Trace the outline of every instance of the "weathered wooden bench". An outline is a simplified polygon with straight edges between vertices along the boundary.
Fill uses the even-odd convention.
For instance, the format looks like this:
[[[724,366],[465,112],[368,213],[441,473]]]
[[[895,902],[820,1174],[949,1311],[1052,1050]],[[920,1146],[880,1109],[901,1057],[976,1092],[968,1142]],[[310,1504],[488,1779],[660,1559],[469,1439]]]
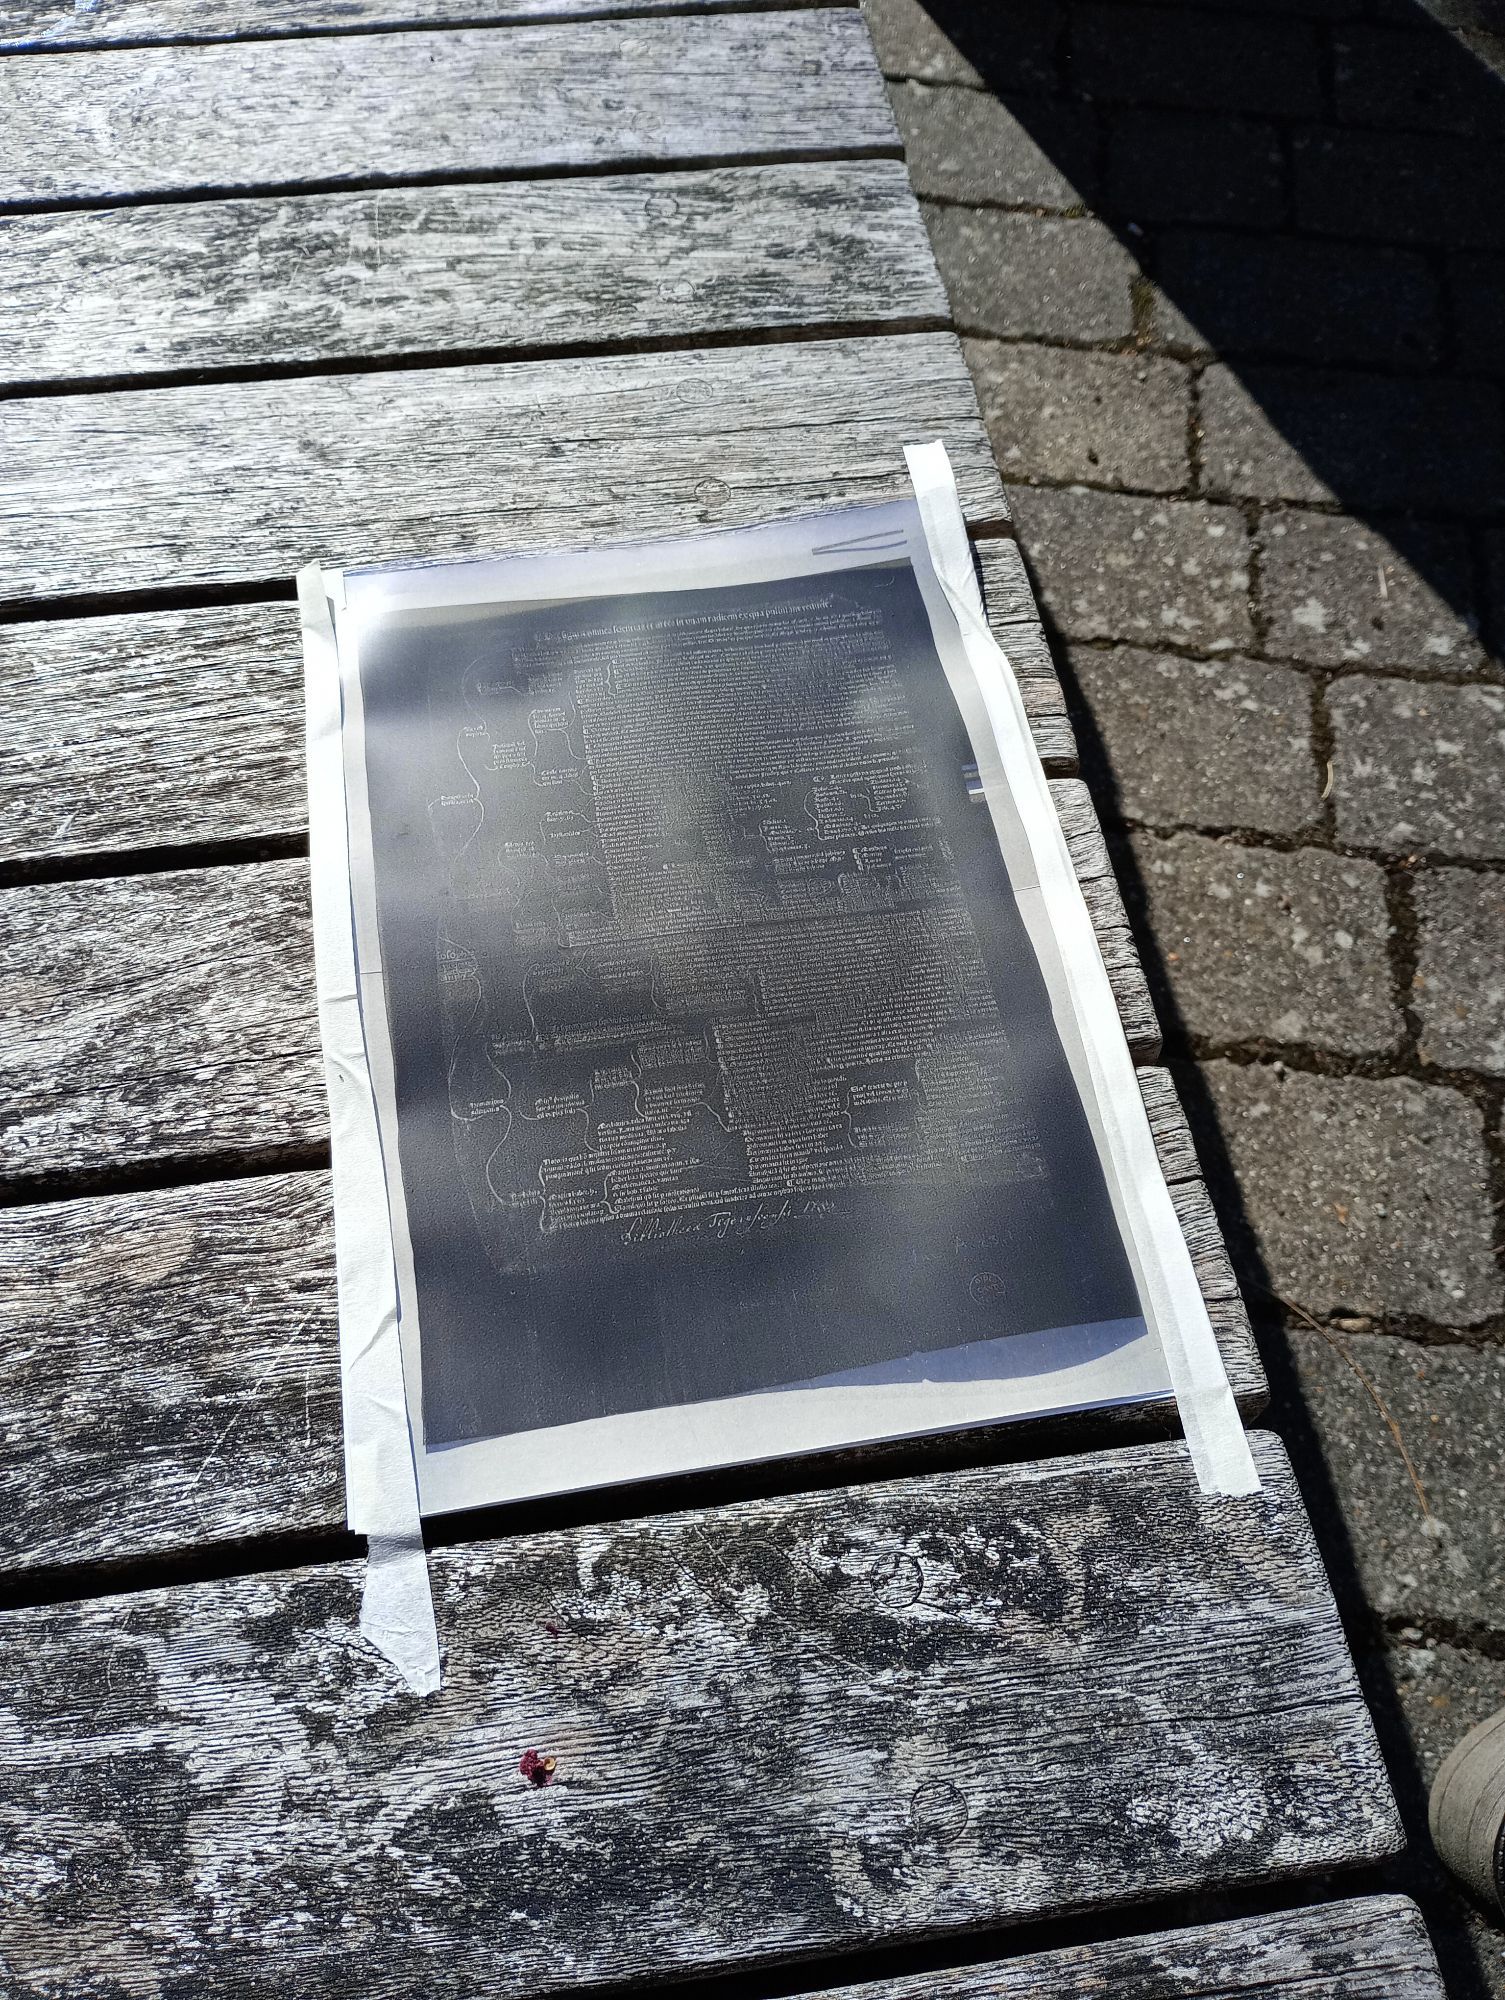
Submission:
[[[432,1562],[447,1685],[420,1705],[355,1635],[360,1550],[344,1532],[326,1140],[307,918],[297,630],[288,580],[302,562],[521,547],[742,522],[903,492],[902,444],[939,435],[955,463],[993,621],[1019,674],[1103,947],[1165,1165],[1242,1408],[1258,1413],[1265,1383],[1169,1079],[1113,878],[861,17],[853,8],[736,11],[635,0],[13,0],[0,16],[0,409],[3,1070],[0,1435],[0,1979],[15,1993],[554,1993],[807,1959],[800,1984],[847,1976],[841,1954],[928,1939],[927,1961],[869,1994],[1436,1995],[1436,1970],[1415,1910],[1382,1896],[1198,1925],[1209,1898],[1377,1860],[1398,1846],[1397,1818],[1312,1538],[1278,1441],[1257,1436],[1258,1497],[1204,1499],[1162,1406],[444,1525]],[[1094,1942],[1032,1949],[1063,1913],[1093,1913]],[[545,1747],[557,1781],[529,1786],[518,1759]]]

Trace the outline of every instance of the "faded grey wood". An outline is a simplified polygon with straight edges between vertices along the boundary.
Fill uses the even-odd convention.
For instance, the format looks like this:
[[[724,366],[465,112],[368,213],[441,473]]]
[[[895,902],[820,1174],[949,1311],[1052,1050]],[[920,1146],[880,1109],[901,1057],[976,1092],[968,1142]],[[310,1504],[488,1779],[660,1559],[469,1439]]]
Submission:
[[[344,1521],[343,1457],[329,1176],[310,1171],[0,1210],[0,1332],[8,1359],[0,1380],[0,1573],[179,1554],[203,1545],[337,1530]]]
[[[334,1531],[344,1517],[332,1221],[327,1173],[309,1171],[0,1210],[0,1427],[0,1573],[179,1554],[210,1543]],[[1139,1072],[1151,1125],[1234,1390],[1247,1416],[1265,1401],[1265,1379],[1173,1087],[1163,1070]],[[1121,1412],[1125,1423],[1164,1425],[1173,1415],[1169,1403]]]
[[[12,1712],[0,1780],[0,1881],[12,1989],[59,1996],[108,1974],[119,1990],[202,1984],[230,1993],[518,1994],[724,1969],[1055,1912],[1291,1876],[1392,1853],[1402,1839],[1376,1743],[1289,1466],[1275,1439],[1254,1438],[1263,1491],[1240,1500],[1201,1496],[1180,1443],[931,1476],[443,1549],[431,1558],[447,1685],[421,1704],[357,1638],[357,1562],[11,1612],[0,1629],[0,1676]],[[529,1748],[557,1759],[556,1781],[539,1789],[517,1771]]]
[[[948,445],[969,522],[986,528],[1007,521],[1006,501],[958,344],[951,334],[919,334],[708,350],[20,399],[0,405],[0,540],[8,547],[0,589],[15,599],[286,578],[312,558],[350,564],[403,556],[576,546],[599,539],[653,536],[790,516],[834,504],[901,497],[908,491],[902,446],[938,436]],[[45,57],[38,64],[66,69],[74,59]]]
[[[1139,1937],[1104,1941],[993,1963],[912,1975],[840,1989],[840,2000],[1103,2000],[1103,1995],[1133,1996],[1133,2000],[1233,2000],[1242,1995],[1291,2000],[1442,2000],[1444,1989],[1420,1911],[1409,1899],[1387,1894]],[[839,2000],[834,1992],[810,2000]]]
[[[948,305],[902,162],[873,159],[674,174],[377,191],[14,216],[0,220],[0,383],[35,385],[187,370],[318,364],[364,357],[625,344],[743,332],[946,321]]]
[[[493,25],[583,17],[687,11],[686,0],[81,0],[0,0],[0,50],[80,48],[339,32],[389,30],[442,25]],[[694,0],[694,12],[709,12],[757,4],[760,0]],[[816,4],[816,0],[786,0],[786,4]]]
[[[301,836],[306,830],[300,636],[292,603],[29,622],[0,629],[0,863],[33,864],[152,849]],[[1054,776],[1075,770],[1075,746],[1059,683],[1038,624],[1007,620],[1017,607],[1018,556],[1012,542],[982,543],[979,552],[988,603],[1004,609],[993,625],[1015,668],[1042,760]]]
[[[647,162],[659,167],[788,153],[811,157],[899,147],[884,86],[863,21],[855,9],[731,13],[76,53],[66,58],[18,55],[0,65],[0,126],[8,138],[0,169],[0,202],[48,204],[191,192],[222,192],[611,166]]]
[[[0,1138],[0,1176],[26,1180],[176,1163],[186,1170],[212,1158],[252,1165],[327,1139],[316,1021],[306,862],[298,860],[26,885],[0,893],[0,972],[5,1008],[0,1076],[9,1116]],[[1057,780],[1053,786],[1131,1046],[1147,1061],[1158,1052],[1158,1030],[1095,814],[1081,781]]]

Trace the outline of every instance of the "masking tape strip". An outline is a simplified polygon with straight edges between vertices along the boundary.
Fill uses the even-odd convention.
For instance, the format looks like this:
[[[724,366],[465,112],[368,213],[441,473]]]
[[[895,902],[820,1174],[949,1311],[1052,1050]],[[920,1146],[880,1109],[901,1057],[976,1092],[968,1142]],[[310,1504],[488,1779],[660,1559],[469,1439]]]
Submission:
[[[1260,1483],[1187,1247],[1164,1179],[1106,969],[1009,662],[986,623],[954,476],[943,444],[937,442],[904,451],[933,568],[955,620],[986,711],[992,742],[972,740],[983,790],[1014,880],[1019,907],[1046,979],[1056,1023],[1095,1132],[1148,1325],[1161,1345],[1196,1476],[1203,1492],[1236,1495],[1258,1491]],[[1022,838],[1027,852],[1022,870],[1013,865]]]
[[[368,1537],[369,1550],[361,1610],[361,1633],[395,1666],[410,1689],[419,1696],[438,1690],[441,1674],[437,1633],[423,1541],[415,1465],[402,1371],[397,1292],[385,1168],[366,1052],[356,971],[342,746],[342,701],[337,643],[325,574],[316,564],[298,574],[298,591],[304,643],[310,862],[319,1020],[331,1124],[333,1193],[348,1523]]]

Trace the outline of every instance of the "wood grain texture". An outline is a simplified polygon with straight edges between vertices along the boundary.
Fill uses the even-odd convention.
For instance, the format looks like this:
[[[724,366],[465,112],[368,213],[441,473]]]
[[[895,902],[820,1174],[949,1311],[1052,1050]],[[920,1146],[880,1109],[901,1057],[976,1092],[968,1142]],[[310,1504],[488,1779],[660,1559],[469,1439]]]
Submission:
[[[255,866],[152,874],[14,889],[0,896],[0,988],[6,1000],[0,1070],[7,1087],[0,1170],[20,1177],[227,1158],[253,1164],[286,1146],[322,1142],[327,1132],[320,1070],[306,864],[298,860]]]
[[[0,893],[0,1082],[6,1108],[0,1134],[0,1177],[24,1180],[176,1163],[187,1170],[212,1158],[250,1166],[292,1146],[324,1143],[327,1129],[319,1056],[306,862],[297,860],[26,885]],[[1054,790],[1131,1044],[1149,1061],[1158,1052],[1156,1023],[1097,820],[1081,781],[1057,780]]]
[[[865,160],[729,170],[211,202],[0,218],[0,382],[29,386],[203,369],[247,369],[401,355],[622,344],[755,331],[947,321],[948,306],[902,162]]]
[[[207,1545],[335,1530],[344,1522],[343,1461],[331,1202],[327,1172],[311,1171],[0,1210],[0,1325],[9,1364],[0,1379],[0,1573],[173,1555]]]
[[[908,493],[902,446],[938,436],[948,445],[967,517],[974,527],[1005,522],[1007,505],[959,346],[952,334],[920,334],[739,348],[20,399],[0,405],[0,536],[9,546],[0,589],[15,599],[287,578],[310,559],[350,565],[399,557],[550,548],[734,526]]]
[[[310,1171],[0,1210],[0,1345],[8,1359],[0,1380],[0,1573],[175,1555],[211,1544],[336,1530],[344,1518],[332,1221],[327,1173]],[[1264,1407],[1266,1382],[1173,1087],[1163,1071],[1139,1073],[1151,1125],[1236,1395],[1247,1416]],[[1119,1412],[1125,1423],[1161,1427],[1170,1417],[1169,1404]],[[1116,1426],[1094,1417],[1091,1428],[1105,1435]]]
[[[65,49],[346,32],[365,32],[445,25],[496,25],[622,14],[642,15],[686,11],[686,0],[0,0],[0,50]],[[694,11],[709,12],[748,5],[750,0],[694,0]]]
[[[898,147],[896,129],[865,25],[855,9],[730,13],[77,53],[65,61],[20,54],[0,66],[0,126],[8,137],[0,173],[0,203],[46,204],[487,174],[720,161],[788,153],[811,157]]]
[[[210,1969],[222,1994],[518,1994],[724,1969],[1058,1911],[1298,1874],[1393,1852],[1401,1838],[1377,1747],[1290,1469],[1276,1440],[1254,1439],[1264,1489],[1242,1500],[1201,1496],[1181,1444],[903,1480],[436,1550],[431,1561],[447,1684],[420,1704],[355,1636],[360,1565],[353,1562],[10,1613],[0,1631],[0,1676],[11,1709],[0,1781],[0,1881],[12,1991],[80,1994],[106,1967],[117,1991],[187,1989]],[[557,1758],[555,1783],[530,1786],[517,1764],[530,1747]]]
[[[1235,2000],[1243,1994],[1273,2000],[1443,2000],[1444,1989],[1420,1911],[1408,1898],[1389,1895],[1350,1900],[1280,1913],[1023,1956],[1009,1961],[915,1975],[839,1989],[843,2000],[1102,2000],[1107,1994],[1140,2000]],[[810,2000],[838,2000],[835,1993]]]
[[[305,833],[301,648],[296,609],[290,602],[34,622],[0,628],[0,862],[20,867],[151,849],[199,849],[217,843],[296,837]],[[982,543],[979,555],[994,628],[1013,663],[1043,763],[1054,776],[1075,771],[1075,745],[1058,679],[1038,623],[1018,617],[1022,565],[1011,541]]]

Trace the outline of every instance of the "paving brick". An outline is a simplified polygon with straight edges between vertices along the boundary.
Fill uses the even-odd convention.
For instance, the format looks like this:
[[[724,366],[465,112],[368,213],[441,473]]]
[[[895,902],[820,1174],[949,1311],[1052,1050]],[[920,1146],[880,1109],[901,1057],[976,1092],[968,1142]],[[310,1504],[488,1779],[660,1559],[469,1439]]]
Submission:
[[[1452,1089],[1410,1081],[1320,1077],[1275,1066],[1210,1062],[1201,1067],[1247,1216],[1273,1292],[1315,1315],[1417,1318],[1464,1329],[1489,1318],[1505,1303],[1492,1251],[1492,1211],[1480,1114],[1468,1099]]]
[[[1350,1055],[1389,1052],[1398,1046],[1405,1026],[1394,1002],[1388,954],[1390,929],[1382,872],[1376,865],[1308,848],[1291,853],[1246,847],[1191,832],[1164,837],[1142,832],[1132,839],[1136,879],[1132,899],[1157,945],[1162,975],[1183,1028],[1204,1044],[1294,1043]]]
[[[862,0],[862,8],[885,75],[936,83],[990,84],[994,89],[1006,91],[1054,89],[1057,79],[1057,50],[1064,23],[1064,9],[1053,0],[1011,0],[1007,7],[970,9],[964,17],[947,8],[939,21],[931,17],[942,10],[920,4],[920,0]]]
[[[925,220],[956,321],[964,331],[1007,336],[1084,341],[1125,339],[1132,330],[1131,284],[1138,267],[1105,226],[1093,220],[1044,219],[989,210],[928,207]]]
[[[1010,493],[1022,545],[1047,611],[1059,632],[1070,638],[1109,638],[1152,643],[1172,641],[1204,650],[1231,650],[1248,645],[1251,633],[1247,596],[1250,553],[1247,531],[1239,511],[1195,502],[1163,501],[1085,491],[1014,487]]]
[[[1312,31],[1301,22],[1223,16],[1180,9],[1140,8],[1115,0],[1111,4],[1078,6],[1073,22],[1072,77],[1075,88],[1107,101],[1277,114],[1289,117],[1320,117],[1322,112],[1318,42]]]
[[[1505,1349],[1425,1346],[1384,1334],[1340,1335],[1342,1350],[1311,1330],[1293,1330],[1287,1337],[1295,1372],[1344,1518],[1365,1598],[1383,1618],[1432,1621],[1469,1628],[1505,1629],[1505,1536],[1499,1535],[1499,1495],[1505,1476]],[[1394,1438],[1344,1351],[1369,1379],[1399,1429],[1432,1511],[1425,1516]],[[1432,1758],[1463,1733],[1460,1722],[1420,1736]],[[1474,1698],[1485,1698],[1495,1683],[1492,1675]]]
[[[1333,500],[1363,510],[1493,511],[1505,482],[1499,399],[1492,386],[1449,380],[1414,380],[1249,365],[1236,372],[1219,364],[1205,370],[1200,395],[1204,486],[1214,494],[1311,502]]]
[[[1440,869],[1417,876],[1413,888],[1418,921],[1418,966],[1412,1003],[1421,1021],[1421,1050],[1426,1061],[1505,1077],[1505,877],[1466,870]]]
[[[1324,243],[1296,237],[1176,232],[1166,235],[1157,246],[1154,271],[1158,295],[1154,311],[1155,335],[1164,342],[1228,353],[1278,356],[1317,364],[1350,363],[1360,366],[1417,367],[1434,363],[1441,349],[1441,317],[1437,281],[1419,253],[1385,247]]]
[[[1475,859],[1505,859],[1505,690],[1492,687],[1458,687],[1352,675],[1333,683],[1326,697],[1334,735],[1333,801],[1338,835],[1343,842],[1403,854],[1426,853]]]
[[[1488,248],[1505,246],[1505,158],[1497,147],[1453,136],[1325,129],[1298,134],[1293,147],[1295,216],[1298,227],[1338,236],[1373,238],[1394,243]]]
[[[1404,29],[1351,23],[1336,33],[1333,44],[1335,103],[1340,120],[1398,130],[1491,134],[1505,115],[1505,100],[1494,79],[1450,35],[1408,32]]]
[[[1276,127],[1237,117],[1217,117],[1122,107],[1109,113],[1107,204],[1115,217],[1143,222],[1221,223],[1271,227],[1284,220],[1286,201],[1282,148]]]
[[[1069,651],[1071,674],[1090,722],[1080,728],[1084,756],[1101,803],[1111,797],[1121,817],[1143,824],[1217,826],[1293,835],[1319,816],[1319,784],[1311,748],[1310,682],[1296,670],[1230,656],[1202,661],[1125,646],[1108,650],[1078,645]]]
[[[1480,253],[1459,252],[1450,260],[1449,285],[1452,294],[1460,367],[1491,375],[1505,374],[1505,257]]]
[[[1352,518],[1286,510],[1265,517],[1261,530],[1260,595],[1268,626],[1268,649],[1321,667],[1357,663],[1453,674],[1478,668],[1484,659],[1474,598],[1471,554],[1463,531],[1449,526],[1399,520],[1384,533]]]
[[[1077,209],[1096,194],[1095,125],[1088,108],[1045,98],[1000,100],[985,91],[899,82],[890,92],[903,139],[911,182],[920,197],[958,202],[1056,210]]]
[[[1179,363],[1137,355],[1105,355],[1045,346],[966,342],[965,351],[1000,468],[1006,478],[1094,482],[1165,492],[1183,489],[1189,480],[1188,439],[1189,391],[1187,370]]]

